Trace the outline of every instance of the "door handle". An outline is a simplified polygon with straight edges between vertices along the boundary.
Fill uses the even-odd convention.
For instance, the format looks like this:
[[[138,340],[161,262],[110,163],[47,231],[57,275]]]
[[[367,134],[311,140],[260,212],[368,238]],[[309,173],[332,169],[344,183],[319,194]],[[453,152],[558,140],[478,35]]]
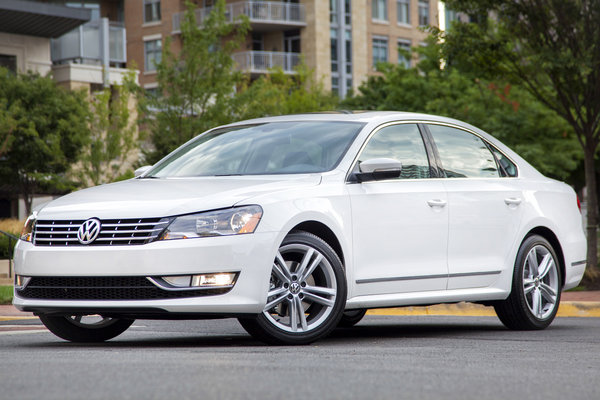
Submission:
[[[522,200],[520,199],[522,198],[511,197],[513,198],[507,198],[504,200],[505,204],[510,206],[511,205],[515,205],[515,206],[520,204]]]
[[[438,199],[431,199],[433,200],[428,200],[427,203],[430,207],[443,207],[448,203],[444,200]]]

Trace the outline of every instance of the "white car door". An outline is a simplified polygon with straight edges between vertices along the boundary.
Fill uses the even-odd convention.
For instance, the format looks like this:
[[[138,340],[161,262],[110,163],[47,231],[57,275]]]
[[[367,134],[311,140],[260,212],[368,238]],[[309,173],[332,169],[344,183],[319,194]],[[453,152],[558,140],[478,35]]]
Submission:
[[[435,143],[441,164],[447,178],[444,183],[448,196],[449,228],[448,251],[448,266],[449,274],[448,289],[486,287],[493,284],[505,268],[512,268],[512,263],[507,257],[515,241],[521,220],[523,195],[515,178],[517,171],[513,163],[476,135],[461,129],[442,125],[427,124],[427,126]],[[496,158],[490,149],[497,153]]]
[[[358,157],[355,169],[366,160],[380,158],[392,158],[402,162],[402,172],[400,178],[358,183],[348,183],[347,188],[351,199],[354,253],[354,272],[355,277],[353,295],[385,294],[446,289],[448,272],[446,257],[448,234],[448,220],[447,199],[442,179],[435,179],[437,171],[430,168],[429,160],[434,154],[429,155],[416,122],[383,126],[372,135]]]

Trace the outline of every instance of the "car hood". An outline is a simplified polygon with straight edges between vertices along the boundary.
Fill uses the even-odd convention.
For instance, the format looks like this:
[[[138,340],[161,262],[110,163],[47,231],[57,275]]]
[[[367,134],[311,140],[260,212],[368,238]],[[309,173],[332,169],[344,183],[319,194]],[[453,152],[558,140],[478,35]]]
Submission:
[[[318,174],[306,175],[223,177],[209,177],[162,179],[135,179],[89,188],[66,195],[49,203],[38,211],[37,219],[84,219],[95,217],[102,219],[163,217],[229,207],[255,196],[305,186],[314,186],[319,184],[322,177]]]

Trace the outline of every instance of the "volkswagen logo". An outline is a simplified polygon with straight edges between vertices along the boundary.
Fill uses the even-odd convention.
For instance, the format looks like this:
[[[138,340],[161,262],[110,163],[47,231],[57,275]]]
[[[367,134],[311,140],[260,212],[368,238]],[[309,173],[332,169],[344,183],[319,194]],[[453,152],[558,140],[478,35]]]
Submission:
[[[84,245],[87,245],[93,242],[98,236],[101,228],[101,224],[99,220],[95,218],[92,218],[85,221],[80,227],[77,233],[77,237],[80,243]]]

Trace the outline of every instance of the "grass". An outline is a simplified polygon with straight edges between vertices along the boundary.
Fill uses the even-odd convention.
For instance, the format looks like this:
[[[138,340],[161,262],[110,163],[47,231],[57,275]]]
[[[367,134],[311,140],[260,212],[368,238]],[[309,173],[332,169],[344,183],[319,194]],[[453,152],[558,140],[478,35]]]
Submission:
[[[1,305],[10,304],[12,303],[13,293],[13,286],[0,286],[0,303]]]
[[[21,231],[23,227],[24,223],[25,222],[17,219],[0,219],[0,230],[18,235]]]

